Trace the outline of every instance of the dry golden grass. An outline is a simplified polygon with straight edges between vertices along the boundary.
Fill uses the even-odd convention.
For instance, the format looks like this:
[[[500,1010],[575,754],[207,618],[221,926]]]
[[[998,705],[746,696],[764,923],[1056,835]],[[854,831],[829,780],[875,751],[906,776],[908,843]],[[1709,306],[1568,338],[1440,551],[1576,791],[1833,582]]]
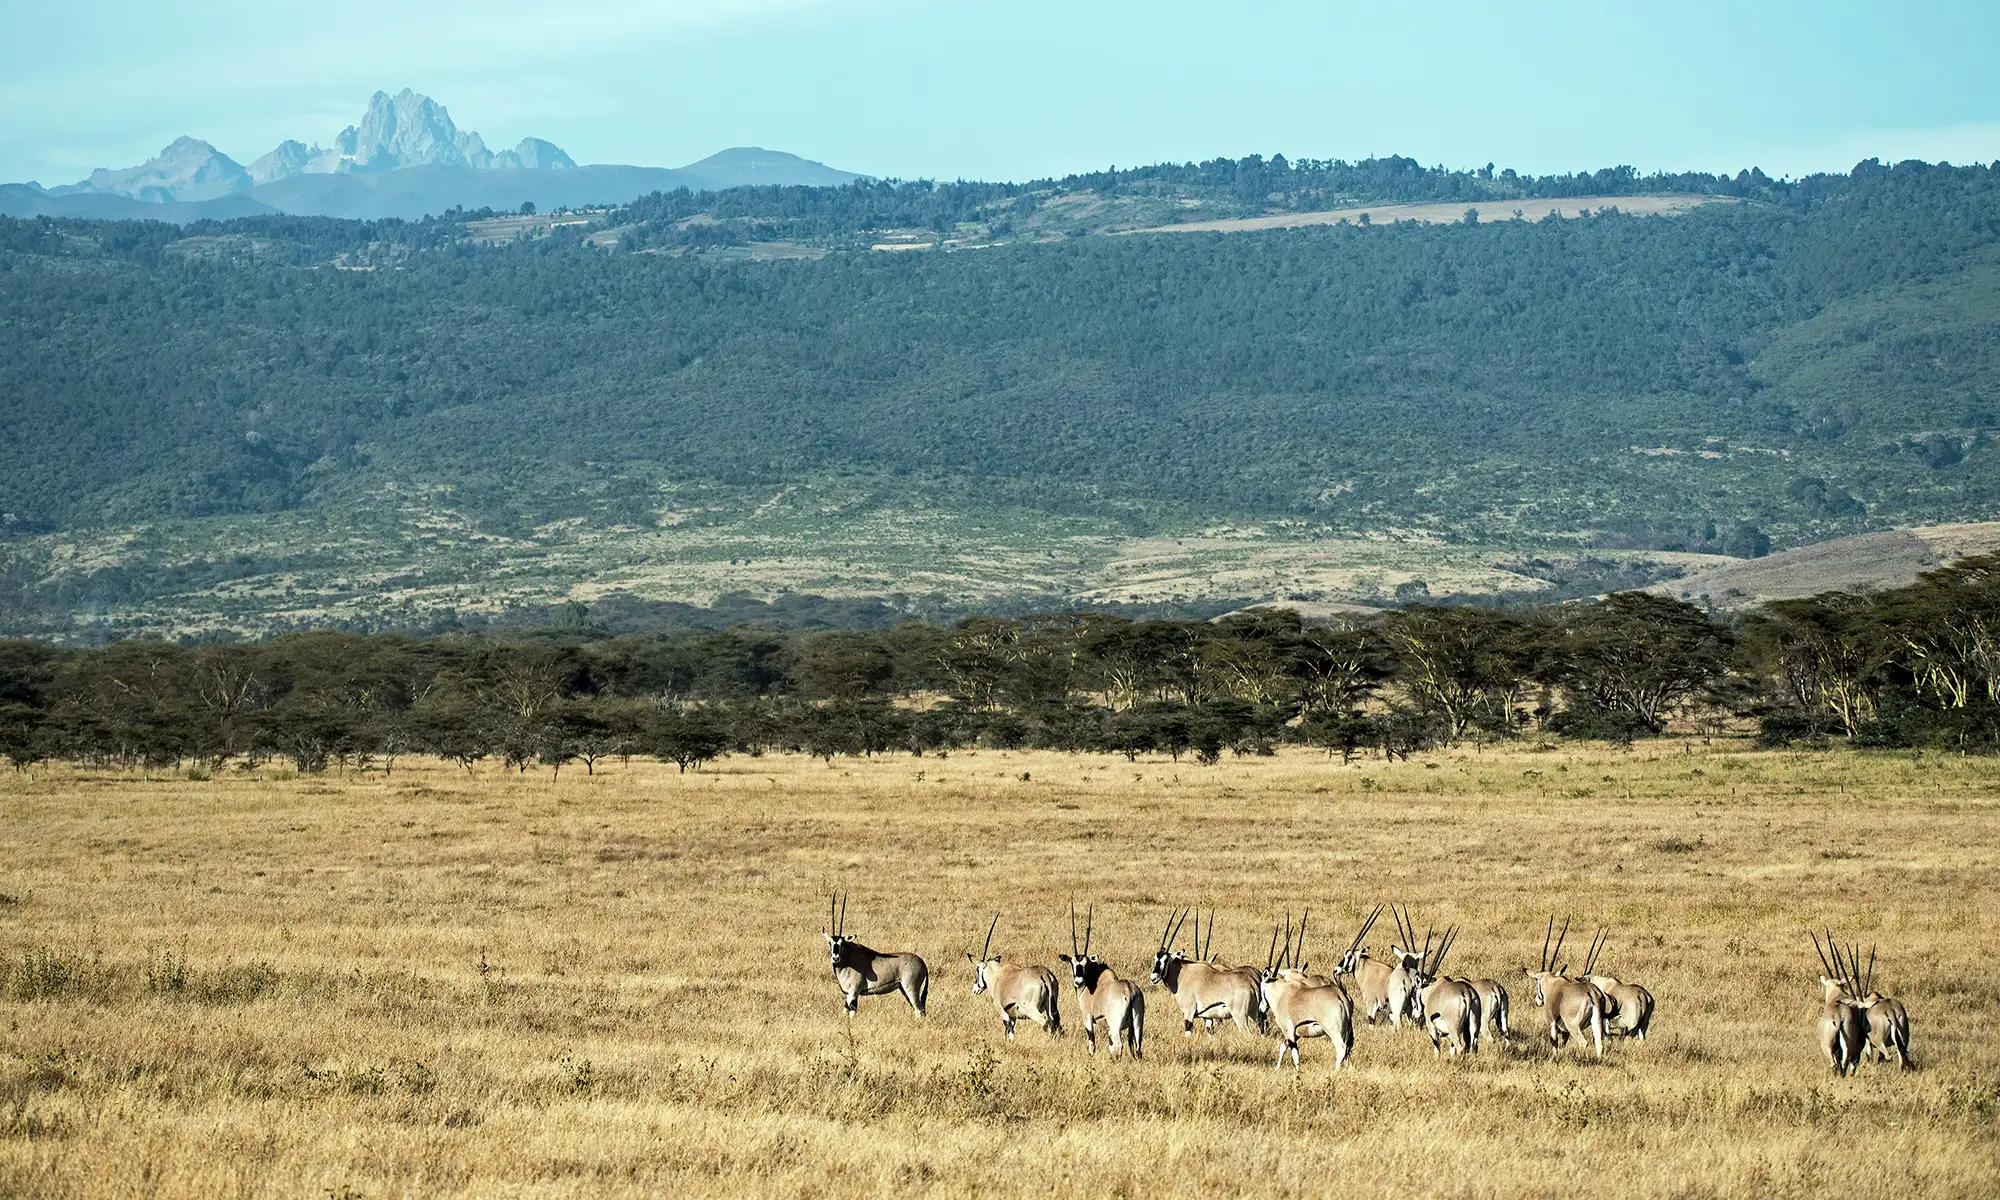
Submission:
[[[520,777],[422,764],[364,776],[167,782],[63,769],[0,779],[0,1194],[312,1196],[935,1192],[1143,1194],[1209,1184],[1228,1193],[1322,1194],[1410,1188],[1464,1195],[1550,1194],[1586,1183],[1637,1195],[2000,1193],[2000,981],[1994,974],[2000,835],[1989,760],[1758,753],[1673,745],[1524,751],[1347,767],[1303,752],[1215,766],[999,752],[838,763],[738,758],[695,776],[648,764]],[[1504,974],[1533,959],[1548,911],[1615,923],[1607,967],[1649,984],[1660,1003],[1651,1042],[1613,1045],[1602,1063],[1545,1052],[1539,1014],[1515,987],[1516,1040],[1463,1063],[1434,1062],[1420,1034],[1362,1027],[1350,1069],[1335,1075],[1325,1043],[1306,1043],[1303,1071],[1274,1071],[1275,1043],[1234,1033],[1184,1043],[1169,998],[1151,989],[1148,1058],[1139,1065],[1086,1057],[1078,1032],[1054,1042],[1029,1027],[1009,1046],[959,956],[1001,910],[998,949],[1047,961],[1064,948],[1070,895],[1097,905],[1098,944],[1128,978],[1142,971],[1168,905],[1198,899],[1219,905],[1218,952],[1260,962],[1273,916],[1313,905],[1319,957],[1374,900],[1407,899],[1421,920],[1464,925],[1456,969]],[[1816,965],[1803,928],[1822,920],[1882,948],[1881,978],[1911,1006],[1918,1071],[1832,1079],[1813,1046]],[[851,887],[850,929],[878,948],[916,948],[934,965],[930,1018],[920,1024],[895,996],[866,1000],[851,1027],[842,1015],[819,937],[827,888]]]

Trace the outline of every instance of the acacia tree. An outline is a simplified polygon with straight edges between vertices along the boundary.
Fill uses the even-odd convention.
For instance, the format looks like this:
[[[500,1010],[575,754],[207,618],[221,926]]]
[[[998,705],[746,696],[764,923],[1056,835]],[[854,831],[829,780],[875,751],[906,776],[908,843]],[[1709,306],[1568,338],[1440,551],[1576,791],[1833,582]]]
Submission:
[[[1866,726],[1876,714],[1884,670],[1891,660],[1890,645],[1874,618],[1870,598],[1847,593],[1831,593],[1809,598],[1772,602],[1745,621],[1745,647],[1752,667],[1774,684],[1783,697],[1810,717],[1832,717],[1842,732],[1852,736]]]
[[[1500,728],[1508,727],[1514,699],[1531,672],[1536,652],[1531,628],[1523,621],[1506,613],[1469,607],[1416,606],[1387,615],[1382,622],[1382,636],[1396,662],[1395,681],[1411,707],[1435,723],[1441,743],[1452,745],[1481,720]]]
[[[1710,691],[1725,676],[1732,643],[1728,633],[1691,604],[1647,593],[1624,591],[1567,614],[1554,631],[1550,647],[1561,656],[1557,669],[1566,688],[1598,710],[1623,714],[1648,730],[1658,732],[1671,712]]]

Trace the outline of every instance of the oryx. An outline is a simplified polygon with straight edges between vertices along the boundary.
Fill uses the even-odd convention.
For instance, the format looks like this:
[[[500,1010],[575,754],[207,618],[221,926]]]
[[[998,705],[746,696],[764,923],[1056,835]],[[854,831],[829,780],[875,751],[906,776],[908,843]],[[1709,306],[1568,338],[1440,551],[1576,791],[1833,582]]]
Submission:
[[[1849,992],[1850,983],[1829,960],[1816,935],[1811,935],[1824,970],[1819,979],[1823,989],[1822,1004],[1817,1026],[1818,1038],[1822,1051],[1836,1075],[1849,1075],[1858,1070],[1868,1037],[1868,1021],[1865,1011],[1852,1002]],[[1838,958],[1838,946],[1833,946],[1836,963]],[[1828,943],[1832,947],[1832,938],[1829,932]]]
[[[1447,1047],[1454,1057],[1477,1051],[1479,1034],[1483,1020],[1482,1003],[1477,989],[1468,981],[1442,976],[1444,960],[1457,937],[1457,927],[1453,926],[1447,930],[1433,951],[1428,935],[1424,957],[1417,969],[1418,985],[1416,994],[1425,1029],[1433,1042],[1434,1056],[1440,1057]]]
[[[836,893],[829,902],[829,929],[822,934],[828,942],[833,979],[842,992],[845,1009],[850,1018],[856,1015],[859,997],[900,992],[920,1018],[926,1014],[928,970],[924,960],[914,952],[881,953],[850,939],[844,932],[845,893]]]
[[[1353,1048],[1353,1005],[1337,982],[1310,975],[1302,953],[1309,911],[1301,921],[1295,949],[1288,914],[1283,955],[1267,954],[1267,964],[1260,978],[1260,996],[1282,1043],[1276,1065],[1281,1068],[1289,1051],[1295,1070],[1300,1060],[1299,1043],[1302,1038],[1323,1037],[1333,1043],[1336,1071],[1345,1063]],[[1274,926],[1273,951],[1277,932]]]
[[[1503,1039],[1510,1037],[1509,996],[1505,988],[1497,979],[1482,978],[1471,981],[1474,989],[1479,994],[1481,1019],[1478,1035],[1482,1041],[1492,1033]]]
[[[1390,1024],[1395,1027],[1409,1011],[1409,996],[1414,980],[1398,947],[1392,947],[1392,956],[1388,961],[1371,958],[1363,942],[1385,906],[1378,904],[1335,969],[1335,978],[1345,975],[1352,978],[1360,1007],[1367,1022],[1372,1025],[1380,1014],[1387,1012]]]
[[[1081,947],[1077,941],[1073,902],[1070,911],[1073,954],[1060,956],[1071,968],[1071,978],[1089,1049],[1093,1054],[1096,1046],[1096,1024],[1101,1021],[1105,1026],[1108,1051],[1115,1058],[1123,1047],[1131,1058],[1143,1058],[1144,992],[1139,985],[1122,979],[1097,956],[1088,952],[1094,919],[1094,907],[1088,909]]]
[[[1195,1020],[1203,1020],[1212,1036],[1218,1020],[1230,1019],[1246,1032],[1254,1022],[1261,1031],[1265,1023],[1258,972],[1247,968],[1228,968],[1208,960],[1207,948],[1202,941],[1198,910],[1194,956],[1190,957],[1173,948],[1173,942],[1188,913],[1177,909],[1168,919],[1148,982],[1159,983],[1174,997],[1184,1016],[1184,1035],[1191,1037]],[[1210,939],[1214,917],[1210,914]]]
[[[991,941],[999,916],[996,912],[979,956],[965,954],[973,968],[972,995],[990,995],[997,1008],[1008,1040],[1014,1039],[1016,1021],[1025,1018],[1040,1026],[1052,1036],[1061,1036],[1063,1032],[1059,1008],[1056,976],[1048,968],[1038,965],[1003,964],[999,955],[990,954]]]
[[[1556,936],[1552,915],[1549,922],[1539,971],[1522,968],[1523,973],[1535,983],[1534,1004],[1547,1010],[1549,1039],[1552,1051],[1561,1049],[1572,1036],[1589,1036],[1597,1056],[1601,1058],[1605,1030],[1604,999],[1600,990],[1588,983],[1568,978],[1556,964],[1569,922],[1565,917],[1562,936]],[[1555,937],[1554,948],[1550,946],[1550,937]]]
[[[1900,1001],[1875,991],[1872,986],[1876,955],[1875,947],[1871,946],[1869,961],[1865,972],[1860,968],[1858,950],[1850,946],[1844,973],[1849,984],[1848,997],[1851,1003],[1862,1011],[1868,1026],[1868,1035],[1863,1057],[1885,1062],[1893,1057],[1901,1068],[1909,1069],[1909,1023],[1907,1011]],[[1836,949],[1835,966],[1843,965]]]
[[[1603,995],[1608,1034],[1645,1041],[1654,1011],[1654,1000],[1650,992],[1641,985],[1625,982],[1596,970],[1599,958],[1608,941],[1609,927],[1603,927],[1594,939],[1580,978],[1598,989]]]

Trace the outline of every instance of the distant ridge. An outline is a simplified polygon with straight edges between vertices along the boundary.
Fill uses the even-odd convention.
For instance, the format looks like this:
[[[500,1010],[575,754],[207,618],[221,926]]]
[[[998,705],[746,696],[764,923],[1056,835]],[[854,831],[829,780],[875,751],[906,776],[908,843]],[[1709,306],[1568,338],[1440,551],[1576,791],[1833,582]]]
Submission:
[[[182,136],[142,165],[119,169],[100,168],[78,183],[45,189],[36,184],[0,184],[0,215],[161,220],[176,223],[278,212],[359,219],[420,218],[458,208],[512,210],[527,202],[541,209],[622,204],[654,191],[717,191],[756,185],[840,186],[863,177],[786,153],[752,146],[728,149],[679,169],[616,165],[579,166],[557,145],[529,136],[510,149],[492,152],[478,133],[459,130],[442,105],[407,88],[396,95],[376,91],[361,122],[343,129],[328,148],[287,139],[245,167],[204,140]]]

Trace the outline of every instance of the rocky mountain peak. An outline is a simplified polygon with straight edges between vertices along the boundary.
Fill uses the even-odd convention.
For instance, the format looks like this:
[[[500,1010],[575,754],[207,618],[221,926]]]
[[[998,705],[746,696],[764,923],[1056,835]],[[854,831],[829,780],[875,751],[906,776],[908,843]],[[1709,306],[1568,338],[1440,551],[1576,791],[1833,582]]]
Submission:
[[[96,169],[80,187],[93,191],[120,195],[148,201],[209,200],[247,190],[254,184],[243,167],[205,141],[184,135],[171,143],[157,155],[138,166],[121,169]]]
[[[310,148],[297,140],[286,140],[277,147],[252,162],[247,169],[254,183],[267,183],[305,173],[314,156],[324,153],[316,146]]]
[[[374,172],[423,165],[481,168],[491,166],[492,156],[477,133],[459,132],[445,107],[407,87],[393,97],[383,91],[375,92],[359,125],[347,126],[335,139],[332,147],[315,158],[309,170],[322,172]]]

